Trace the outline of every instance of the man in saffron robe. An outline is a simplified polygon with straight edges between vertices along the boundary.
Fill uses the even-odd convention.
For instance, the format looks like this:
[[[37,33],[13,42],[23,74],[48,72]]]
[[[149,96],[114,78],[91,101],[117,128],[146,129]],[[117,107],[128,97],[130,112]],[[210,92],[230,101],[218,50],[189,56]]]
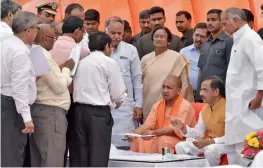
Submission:
[[[176,117],[180,118],[183,123],[191,127],[192,127],[196,124],[195,113],[193,108],[191,104],[180,95],[182,84],[181,80],[175,76],[169,76],[164,82],[162,86],[162,94],[163,100],[159,101],[153,105],[152,109],[144,124],[131,132],[142,135],[155,135],[152,137],[142,138],[138,138],[126,137],[131,143],[131,150],[135,152],[146,153],[161,153],[163,147],[168,147],[173,154],[174,152],[174,145],[183,140],[183,139],[176,135],[180,133],[178,129],[174,129],[171,125],[171,118]]]

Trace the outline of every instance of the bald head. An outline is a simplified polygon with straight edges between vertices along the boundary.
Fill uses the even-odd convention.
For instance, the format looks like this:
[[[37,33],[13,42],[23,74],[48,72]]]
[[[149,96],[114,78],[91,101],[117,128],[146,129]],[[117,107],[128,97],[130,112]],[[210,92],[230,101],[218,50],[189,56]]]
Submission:
[[[54,42],[56,38],[55,32],[53,28],[52,29],[51,25],[47,24],[40,24],[37,26],[41,29],[40,30],[35,40],[35,44],[41,45],[44,48],[49,51],[50,50],[53,48]]]
[[[181,78],[176,77],[178,76],[171,75],[167,77],[166,80],[171,80],[174,85],[179,88],[182,88],[182,83],[180,79]]]
[[[163,83],[162,88],[162,95],[164,100],[167,101],[173,101],[180,95],[182,86],[182,82],[181,81],[178,77],[171,75],[172,76],[168,76]]]

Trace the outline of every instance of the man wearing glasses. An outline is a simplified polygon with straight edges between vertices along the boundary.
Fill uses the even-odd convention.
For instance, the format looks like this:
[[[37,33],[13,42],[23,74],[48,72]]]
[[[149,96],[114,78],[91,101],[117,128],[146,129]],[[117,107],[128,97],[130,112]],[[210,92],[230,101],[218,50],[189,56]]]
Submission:
[[[34,132],[34,125],[31,116],[31,111],[30,106],[35,102],[36,94],[36,78],[32,63],[29,57],[30,52],[27,45],[32,45],[38,32],[37,25],[37,19],[36,15],[30,12],[20,12],[19,15],[14,16],[12,28],[15,35],[11,35],[6,39],[1,42],[1,136],[1,167],[21,167],[23,166],[25,151],[25,147],[27,143],[27,135]]]
[[[50,2],[52,3],[48,2],[50,3],[43,3],[36,6],[37,10],[37,15],[39,20],[38,23],[45,24],[50,24],[54,22],[55,21],[55,17],[57,13],[58,4],[55,2]]]
[[[234,147],[227,147],[224,142],[225,128],[225,110],[226,106],[224,82],[218,77],[214,76],[206,78],[202,83],[200,91],[200,95],[202,98],[204,103],[208,103],[204,107],[199,114],[198,121],[194,128],[191,128],[181,122],[181,120],[177,118],[173,118],[171,122],[172,126],[179,129],[181,133],[181,136],[186,137],[186,141],[180,142],[176,144],[176,154],[183,155],[193,155],[198,156],[199,154],[203,154],[208,162],[206,166],[218,166],[220,162],[221,155],[229,153],[233,151]]]
[[[191,70],[189,76],[191,86],[192,85],[194,93],[196,92],[198,83],[198,71],[199,73],[198,63],[200,55],[200,51],[203,45],[209,34],[208,30],[207,29],[207,24],[205,23],[199,23],[195,26],[194,30],[193,39],[194,43],[191,45],[182,49],[181,49],[180,53],[186,57],[191,63]]]
[[[34,132],[30,138],[31,166],[36,167],[62,167],[64,163],[64,154],[66,147],[66,139],[67,123],[66,114],[70,106],[70,97],[68,87],[71,83],[72,79],[70,76],[70,72],[74,65],[74,61],[71,59],[67,61],[63,66],[61,70],[52,57],[49,51],[53,48],[54,43],[54,39],[56,39],[55,33],[51,26],[47,24],[39,24],[40,30],[36,38],[35,43],[41,46],[42,51],[46,58],[48,63],[49,68],[49,72],[36,81],[37,89],[37,95],[36,100],[32,107],[32,117],[34,122],[37,126]]]

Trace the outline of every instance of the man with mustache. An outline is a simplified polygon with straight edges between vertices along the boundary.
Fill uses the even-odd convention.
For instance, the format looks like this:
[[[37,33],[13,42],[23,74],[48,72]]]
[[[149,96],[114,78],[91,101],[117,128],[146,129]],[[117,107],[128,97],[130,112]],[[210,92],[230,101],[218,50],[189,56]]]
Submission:
[[[180,142],[175,146],[177,154],[181,155],[185,154],[192,155],[198,155],[204,153],[205,157],[209,164],[209,166],[215,166],[219,165],[221,155],[227,153],[234,148],[226,148],[226,145],[224,144],[225,126],[225,110],[226,106],[225,93],[225,89],[223,81],[219,78],[214,76],[205,79],[202,83],[200,95],[206,104],[199,114],[198,121],[194,128],[191,128],[184,124],[181,120],[177,118],[173,118],[171,122],[172,126],[179,129],[184,137],[186,137],[186,141]]]
[[[185,47],[189,46],[193,44],[193,30],[191,26],[192,20],[191,14],[189,12],[185,11],[179,11],[176,15],[176,19],[175,23],[176,23],[177,30],[183,34],[182,38],[181,36],[181,42],[182,40],[183,47]]]
[[[197,89],[198,79],[198,73],[199,69],[197,65],[199,60],[200,55],[200,51],[204,43],[207,39],[208,35],[210,34],[207,29],[207,24],[205,23],[199,23],[195,26],[194,31],[192,39],[193,37],[194,44],[191,45],[182,49],[181,49],[180,53],[187,57],[187,58],[191,63],[191,70],[189,76],[191,86],[192,84],[193,90],[195,93]]]
[[[140,12],[139,17],[139,25],[140,23],[141,32],[135,35],[132,40],[132,44],[135,45],[136,45],[136,44],[140,37],[144,36],[143,35],[148,33],[151,32],[150,21],[149,10],[144,10]]]
[[[230,58],[231,51],[233,43],[233,39],[228,36],[222,29],[221,22],[221,18],[222,10],[218,9],[212,9],[207,12],[207,19],[208,31],[212,34],[207,38],[209,39],[205,42],[203,47],[200,53],[200,57],[198,63],[199,71],[197,95],[196,100],[201,101],[200,95],[199,92],[202,81],[206,78],[212,76],[217,76],[221,78],[224,82],[225,83],[227,69]]]
[[[161,26],[162,27],[164,27],[165,21],[166,21],[165,12],[163,8],[157,6],[153,6],[149,11],[150,18],[150,22],[152,29],[153,30]],[[154,47],[152,38],[152,32],[145,35],[139,39],[136,45],[140,59],[144,56],[154,51]],[[176,35],[172,35],[172,40],[169,46],[169,49],[179,52],[182,47],[182,43],[180,38]]]
[[[123,102],[120,108],[111,111],[114,121],[114,125],[112,131],[112,144],[118,147],[122,148],[122,147],[126,148],[130,145],[129,143],[120,141],[122,137],[118,134],[129,132],[134,129],[138,122],[140,122],[142,118],[142,73],[141,65],[139,57],[136,49],[134,46],[123,41],[124,23],[122,19],[116,16],[113,16],[108,19],[105,24],[106,32],[112,39],[111,47],[113,51],[112,52],[110,57],[116,61],[120,68],[127,90],[128,95]]]

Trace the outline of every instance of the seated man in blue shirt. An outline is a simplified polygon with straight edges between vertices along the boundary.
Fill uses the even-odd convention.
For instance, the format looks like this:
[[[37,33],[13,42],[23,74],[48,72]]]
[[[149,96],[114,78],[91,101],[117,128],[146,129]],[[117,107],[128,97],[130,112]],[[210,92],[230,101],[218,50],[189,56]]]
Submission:
[[[193,38],[194,43],[193,44],[182,49],[181,49],[180,53],[186,57],[191,63],[191,69],[189,77],[190,79],[190,84],[192,85],[194,93],[197,89],[198,79],[198,75],[199,69],[197,65],[199,60],[200,52],[201,49],[205,40],[207,40],[209,33],[207,29],[207,24],[205,23],[198,23],[195,27],[194,29]]]

